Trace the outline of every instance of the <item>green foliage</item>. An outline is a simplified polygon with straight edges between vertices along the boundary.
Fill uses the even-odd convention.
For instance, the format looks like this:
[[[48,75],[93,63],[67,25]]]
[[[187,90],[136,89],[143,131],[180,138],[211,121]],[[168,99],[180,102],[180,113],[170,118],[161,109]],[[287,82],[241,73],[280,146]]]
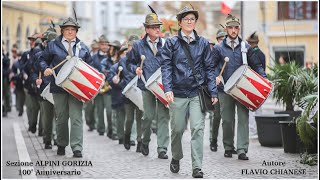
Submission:
[[[283,103],[285,106],[287,111],[292,111],[294,110],[295,100],[297,95],[297,91],[296,91],[299,84],[297,82],[296,75],[300,73],[297,72],[300,70],[300,66],[293,61],[282,65],[278,64],[272,67],[269,67],[271,71],[271,74],[269,74],[268,78],[272,81],[274,86],[273,93],[273,98],[276,99],[277,103]]]
[[[311,166],[317,165],[318,159],[317,154],[309,154],[305,152],[306,153],[301,154],[300,156],[301,158],[300,163],[305,164],[307,164]]]

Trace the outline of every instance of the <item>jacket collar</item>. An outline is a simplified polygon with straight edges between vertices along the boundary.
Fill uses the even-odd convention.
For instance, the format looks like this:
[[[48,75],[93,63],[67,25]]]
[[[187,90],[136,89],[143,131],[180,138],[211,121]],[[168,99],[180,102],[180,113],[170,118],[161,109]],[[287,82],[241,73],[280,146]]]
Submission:
[[[55,40],[55,43],[63,50],[67,53],[68,53],[66,49],[65,50],[64,46],[61,41],[62,41],[63,36],[62,35],[58,36]],[[80,41],[76,36],[76,44],[80,42]]]
[[[195,37],[194,41],[198,41],[200,38],[195,30],[193,30],[194,35]],[[178,38],[179,38],[183,40],[183,38],[181,32],[181,27],[178,32]]]

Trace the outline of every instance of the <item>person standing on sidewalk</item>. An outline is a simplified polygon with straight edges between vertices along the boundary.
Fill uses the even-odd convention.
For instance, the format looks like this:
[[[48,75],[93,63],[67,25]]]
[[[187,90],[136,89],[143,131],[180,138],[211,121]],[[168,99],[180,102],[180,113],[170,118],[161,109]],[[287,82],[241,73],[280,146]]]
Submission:
[[[141,39],[135,42],[132,49],[129,53],[127,63],[127,69],[133,73],[141,77],[138,82],[138,86],[142,91],[143,98],[144,118],[142,122],[142,140],[141,153],[146,157],[149,153],[149,146],[152,129],[151,131],[151,127],[152,122],[156,117],[157,121],[157,143],[158,147],[157,150],[159,159],[168,159],[167,152],[167,148],[169,144],[169,110],[165,106],[165,105],[157,101],[155,96],[147,89],[141,79],[144,77],[146,82],[160,67],[161,63],[161,54],[164,41],[160,36],[160,26],[163,23],[158,20],[158,16],[150,6],[152,12],[146,16],[144,25],[146,33],[143,39]],[[145,60],[141,68],[141,57],[143,55],[145,56]],[[157,104],[158,102],[158,108],[156,111]]]
[[[243,105],[231,96],[224,92],[221,86],[219,86],[219,91],[218,95],[220,102],[220,106],[222,120],[223,134],[223,141],[225,152],[223,157],[231,158],[233,149],[234,139],[235,108],[237,107],[238,122],[237,131],[237,152],[239,160],[246,160],[250,159],[245,155],[248,151],[249,141],[249,127],[248,129],[249,110]],[[227,82],[232,75],[243,63],[241,48],[241,44],[242,40],[238,35],[240,31],[240,23],[239,19],[234,16],[230,14],[226,17],[225,30],[227,33],[227,37],[220,43],[215,46],[212,52],[213,56],[213,61],[216,66],[215,70],[216,80],[217,85],[219,85],[221,81],[221,78],[223,78],[224,82]],[[248,65],[255,71],[262,76],[266,78],[266,75],[262,66],[261,62],[257,60],[254,53],[247,42],[246,47],[248,50],[247,56],[248,58]],[[230,59],[225,68],[223,72],[221,77],[218,76],[223,66],[225,57],[227,57]]]
[[[57,132],[57,142],[58,146],[57,155],[65,155],[65,148],[69,143],[69,132],[68,121],[70,117],[71,128],[70,139],[70,145],[73,152],[73,157],[82,158],[83,142],[83,130],[82,109],[83,103],[70,94],[62,88],[56,85],[53,77],[50,86],[50,91],[53,95],[54,102],[54,106],[56,110],[57,120],[56,126]],[[87,63],[93,66],[93,63],[88,47],[77,38],[77,33],[80,26],[78,22],[70,17],[63,21],[62,25],[60,25],[61,31],[61,35],[54,40],[49,42],[43,54],[39,57],[41,69],[45,76],[49,76],[53,74],[53,70],[50,68],[55,66],[64,60],[68,56],[72,57],[77,56]],[[54,70],[57,75],[62,67],[61,66]],[[99,70],[100,66],[94,66],[94,67]]]
[[[14,92],[16,96],[16,108],[18,112],[18,116],[22,116],[24,111],[25,97],[26,96],[23,85],[23,75],[22,71],[23,65],[21,60],[21,56],[22,54],[20,51],[17,55],[18,58],[16,60],[12,66],[12,70],[13,76],[11,79],[15,86]]]
[[[11,70],[10,69],[10,63],[9,54],[5,52],[5,45],[3,40],[2,42],[2,46],[3,44],[2,51],[2,65],[3,69],[2,74],[2,87],[3,100],[2,98],[3,104],[3,117],[6,117],[8,112],[9,112],[10,106],[10,88],[9,75]]]
[[[189,109],[190,115],[191,140],[192,174],[193,178],[203,178],[202,166],[203,152],[203,139],[205,123],[205,113],[201,111],[200,100],[198,93],[199,85],[208,85],[208,89],[210,93],[212,104],[216,104],[218,102],[216,84],[215,86],[214,65],[211,58],[211,51],[209,43],[206,39],[198,35],[195,29],[199,16],[198,11],[186,6],[177,14],[177,18],[180,28],[178,35],[167,40],[163,49],[161,69],[162,73],[162,80],[166,97],[169,103],[169,106],[171,118],[171,142],[172,160],[170,164],[170,171],[174,173],[178,173],[180,169],[179,161],[183,158],[182,138],[185,128],[186,121],[185,120],[186,113]],[[198,74],[194,74],[192,65],[195,70]],[[193,65],[188,62],[193,61]],[[187,54],[191,54],[189,58]],[[191,53],[185,52],[185,50],[190,52]]]

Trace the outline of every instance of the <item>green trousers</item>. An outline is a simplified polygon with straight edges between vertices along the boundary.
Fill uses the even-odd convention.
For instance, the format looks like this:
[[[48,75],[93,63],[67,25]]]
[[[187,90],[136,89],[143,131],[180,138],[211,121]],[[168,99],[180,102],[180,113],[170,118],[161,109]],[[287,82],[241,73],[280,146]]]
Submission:
[[[40,100],[40,111],[42,115],[44,137],[44,140],[45,144],[51,144],[51,143],[53,136],[53,130],[54,112],[54,105],[50,103],[50,102],[46,100],[42,100],[41,102]]]
[[[27,114],[28,120],[29,128],[36,129],[37,124],[38,120],[38,117],[40,109],[40,105],[38,97],[35,95],[31,95],[28,93],[27,92],[26,97]],[[38,130],[39,132],[42,131],[42,125],[41,116],[40,114],[39,122],[38,127],[39,125]]]
[[[97,113],[96,119],[97,123],[97,125],[96,125],[98,133],[104,133],[105,131],[104,114],[104,106],[103,95],[99,94],[95,97],[94,102],[94,107]]]
[[[218,102],[215,106],[215,111],[213,113],[213,117],[209,120],[212,122],[210,126],[210,142],[212,142],[217,143],[217,139],[219,130],[220,122],[221,122],[220,107],[220,103],[218,100]]]
[[[124,106],[122,106],[112,109],[112,130],[113,134],[118,136],[119,140],[122,139],[123,141],[124,137],[124,128],[126,113],[125,115],[125,110]]]
[[[22,90],[17,89],[15,90],[16,98],[16,108],[19,113],[21,112],[22,114],[24,111],[24,107],[26,95],[25,96],[25,92],[22,88]]]
[[[192,170],[197,168],[202,169],[203,151],[203,140],[205,124],[204,118],[205,114],[201,112],[200,101],[198,96],[191,98],[180,98],[174,97],[174,103],[170,103],[171,127],[171,144],[172,158],[176,160],[180,160],[183,158],[183,154],[182,139],[186,124],[185,117],[188,109],[189,109],[190,115],[191,140],[191,148],[192,166]]]
[[[223,142],[225,150],[232,150],[233,148],[234,141],[235,115],[235,107],[237,107],[238,122],[237,131],[237,153],[239,154],[248,152],[249,140],[249,110],[243,105],[236,100],[231,96],[223,92],[219,92],[218,95],[220,102],[220,106],[222,120],[223,134]]]
[[[141,142],[142,129],[141,127],[142,115],[144,113],[140,110],[139,109],[134,103],[130,101],[129,103],[125,104],[126,117],[125,130],[125,135],[131,135],[133,127],[134,120],[136,120],[136,125],[137,139],[135,139],[139,142]]]
[[[2,98],[3,102],[3,111],[5,112],[9,112],[9,109],[11,109],[10,99],[11,97],[10,87],[10,83],[8,82],[8,78],[4,77],[3,77],[2,81],[3,87],[2,86],[3,100]]]
[[[110,94],[104,94],[103,96],[103,100],[104,106],[106,110],[107,120],[107,126],[108,132],[106,133],[115,134],[112,131],[112,108],[111,103],[112,105],[112,99]],[[115,133],[116,135],[116,132]]]
[[[144,118],[142,122],[142,143],[146,145],[148,145],[151,140],[150,138],[151,136],[151,128],[152,120],[157,119],[157,144],[158,146],[157,151],[158,153],[163,152],[167,152],[167,148],[169,144],[169,119],[170,119],[168,107],[167,109],[161,102],[156,100],[155,96],[149,91],[144,90],[143,92],[142,90],[143,100],[144,114]],[[156,107],[158,108],[156,111]],[[157,115],[156,113],[157,110]]]
[[[68,121],[70,117],[70,145],[73,152],[77,150],[82,151],[83,149],[83,130],[82,109],[83,103],[71,95],[69,94],[63,94],[53,93],[54,105],[56,113],[57,119],[56,123],[57,139],[57,144],[60,146],[66,147],[69,143],[69,128]]]
[[[96,127],[95,128],[96,122],[95,124],[94,109],[94,103],[92,100],[87,102],[83,104],[84,108],[85,116],[86,123],[90,129],[95,129]]]

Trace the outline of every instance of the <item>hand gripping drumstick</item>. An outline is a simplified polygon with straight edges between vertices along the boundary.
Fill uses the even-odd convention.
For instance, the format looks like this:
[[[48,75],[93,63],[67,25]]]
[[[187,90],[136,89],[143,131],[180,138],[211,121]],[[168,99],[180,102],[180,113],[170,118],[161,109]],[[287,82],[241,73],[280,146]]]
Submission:
[[[54,70],[63,64],[72,57],[68,56],[67,55],[66,59],[61,62],[51,69]]]
[[[222,68],[220,73],[219,74],[219,78],[221,76],[225,68],[227,62],[229,62],[229,58],[227,57],[225,57],[224,60],[225,61]]]
[[[145,55],[141,55],[141,61],[140,68],[142,69],[145,58]]]
[[[38,79],[41,79],[41,71],[39,71],[39,74]],[[40,85],[37,85],[37,88],[40,88]]]

